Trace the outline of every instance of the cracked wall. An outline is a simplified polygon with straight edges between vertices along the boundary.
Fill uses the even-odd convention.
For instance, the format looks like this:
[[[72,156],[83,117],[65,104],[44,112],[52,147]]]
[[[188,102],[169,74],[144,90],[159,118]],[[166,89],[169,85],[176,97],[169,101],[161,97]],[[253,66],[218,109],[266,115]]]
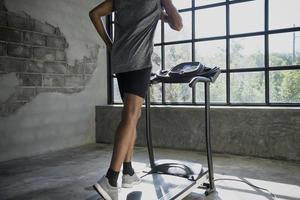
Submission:
[[[12,0],[6,1],[0,0],[0,106],[0,129],[1,133],[0,152],[0,160],[7,160],[20,157],[33,155],[46,152],[95,142],[94,111],[95,105],[106,104],[106,50],[104,45],[89,19],[88,11],[99,3],[98,1],[79,1],[75,3],[69,0],[40,1],[36,0],[29,0],[25,2],[21,0]]]

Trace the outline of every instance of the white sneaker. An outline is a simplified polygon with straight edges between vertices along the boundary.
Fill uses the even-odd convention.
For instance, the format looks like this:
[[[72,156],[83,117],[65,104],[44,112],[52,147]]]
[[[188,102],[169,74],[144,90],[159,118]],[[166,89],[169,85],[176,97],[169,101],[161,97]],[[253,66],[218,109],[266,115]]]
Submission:
[[[122,187],[125,188],[130,188],[134,186],[135,185],[139,184],[141,181],[141,180],[136,174],[135,172],[131,177],[129,174],[123,174],[122,179]]]
[[[110,185],[107,177],[104,175],[103,177],[99,179],[95,185],[93,185],[94,189],[97,191],[100,196],[106,200],[118,200],[118,193],[120,189],[121,188],[115,187]]]

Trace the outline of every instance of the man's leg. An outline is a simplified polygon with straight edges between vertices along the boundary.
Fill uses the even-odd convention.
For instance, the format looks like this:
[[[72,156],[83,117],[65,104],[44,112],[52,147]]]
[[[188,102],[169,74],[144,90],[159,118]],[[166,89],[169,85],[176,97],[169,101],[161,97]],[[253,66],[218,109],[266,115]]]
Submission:
[[[116,180],[122,164],[125,159],[130,146],[134,137],[135,129],[138,121],[141,114],[141,108],[144,99],[139,96],[132,94],[126,93],[124,99],[124,106],[122,112],[122,119],[118,126],[117,131],[115,137],[113,152],[112,159],[111,158],[110,168],[107,174],[109,180],[111,185],[116,186]]]
[[[136,138],[136,129],[135,127],[133,135],[132,140],[128,149],[125,159],[123,163],[123,175],[127,174],[128,175],[132,176],[134,173],[135,172],[132,166],[132,161],[134,146]]]
[[[134,135],[131,142],[127,153],[125,158],[124,162],[131,162],[133,155],[133,151],[136,139],[136,127],[134,130],[134,134],[133,132]]]

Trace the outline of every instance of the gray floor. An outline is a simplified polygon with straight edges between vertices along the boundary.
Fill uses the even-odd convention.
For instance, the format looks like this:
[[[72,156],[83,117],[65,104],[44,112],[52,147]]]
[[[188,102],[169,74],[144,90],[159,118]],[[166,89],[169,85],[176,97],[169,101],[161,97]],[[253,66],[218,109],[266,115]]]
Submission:
[[[46,154],[24,159],[19,159],[0,163],[0,199],[41,199],[45,200],[50,199],[80,199],[93,200],[100,199],[96,192],[91,188],[92,184],[96,181],[106,172],[110,159],[112,146],[101,144],[93,144],[84,146]],[[296,163],[256,158],[214,154],[214,160],[215,178],[228,178],[248,181],[258,186],[266,188],[276,195],[278,199],[293,200],[300,199],[300,164]],[[187,197],[186,200],[196,199],[217,200],[250,200],[271,199],[267,193],[258,190],[240,182],[220,180],[216,182],[217,192],[208,197],[204,197],[203,190],[199,189]],[[155,149],[156,158],[163,158],[184,160],[206,162],[206,158],[203,153],[165,149]],[[138,147],[135,149],[134,164],[135,171],[140,172],[145,168],[148,161],[146,148]]]

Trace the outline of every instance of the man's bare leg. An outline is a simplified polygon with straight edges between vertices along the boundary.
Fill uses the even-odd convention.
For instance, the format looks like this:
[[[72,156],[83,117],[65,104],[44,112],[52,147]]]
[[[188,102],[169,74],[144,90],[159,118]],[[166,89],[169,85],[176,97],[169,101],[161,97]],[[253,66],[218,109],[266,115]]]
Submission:
[[[134,130],[134,134],[133,132],[134,135],[131,142],[127,153],[125,158],[124,162],[131,162],[132,160],[134,147],[136,139],[136,127]]]
[[[115,137],[113,152],[113,153],[110,165],[110,170],[113,170],[113,172],[119,172],[122,164],[124,161],[129,150],[130,144],[131,146],[134,138],[134,137],[136,126],[141,114],[141,108],[144,99],[141,97],[133,94],[125,93],[124,102],[124,106],[122,112],[122,118],[120,123],[119,123]],[[117,185],[115,179],[113,185]]]

